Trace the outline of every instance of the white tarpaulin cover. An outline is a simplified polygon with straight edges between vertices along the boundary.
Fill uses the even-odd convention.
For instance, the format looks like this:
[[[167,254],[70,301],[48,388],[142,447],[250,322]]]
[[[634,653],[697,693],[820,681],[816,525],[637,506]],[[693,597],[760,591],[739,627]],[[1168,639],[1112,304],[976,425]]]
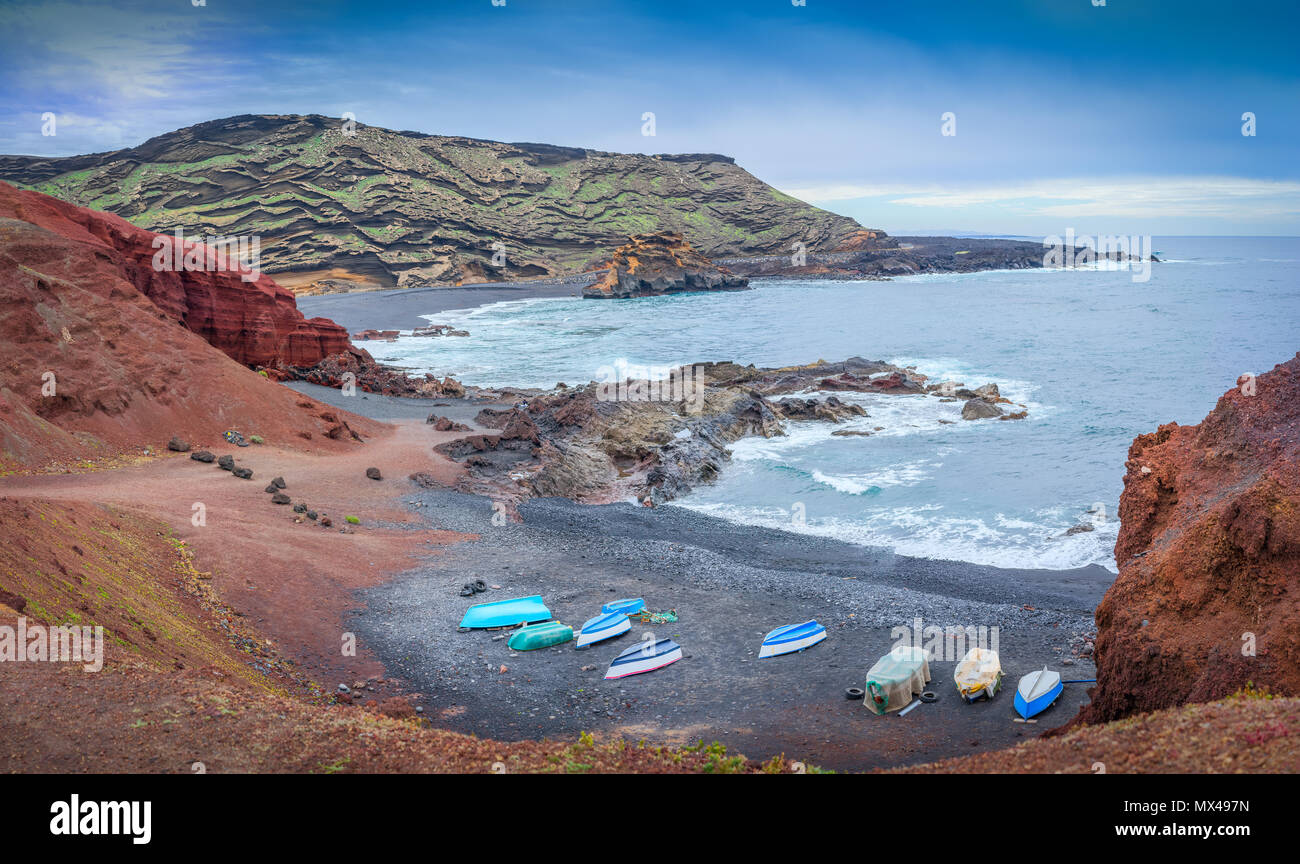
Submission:
[[[866,674],[867,685],[863,701],[866,706],[877,714],[900,710],[910,703],[913,696],[922,693],[925,686],[931,679],[928,663],[928,652],[922,648],[910,646],[898,646],[879,659]]]
[[[991,699],[1000,687],[1002,672],[997,653],[989,649],[976,647],[971,649],[958,664],[954,673],[954,678],[961,695],[970,702],[984,695]]]

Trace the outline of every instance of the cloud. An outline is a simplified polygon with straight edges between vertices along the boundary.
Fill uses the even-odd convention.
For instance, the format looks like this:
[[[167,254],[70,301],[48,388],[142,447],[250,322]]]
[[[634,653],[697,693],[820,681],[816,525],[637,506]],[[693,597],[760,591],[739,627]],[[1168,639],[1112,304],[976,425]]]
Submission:
[[[1272,216],[1294,216],[1300,214],[1300,181],[1230,177],[1178,177],[1062,178],[992,184],[947,185],[837,184],[781,190],[806,201],[826,202],[873,199],[895,206],[950,211],[968,208],[995,208],[1013,210],[1019,214],[1058,218],[1109,217],[1117,218],[1206,217],[1253,219]]]

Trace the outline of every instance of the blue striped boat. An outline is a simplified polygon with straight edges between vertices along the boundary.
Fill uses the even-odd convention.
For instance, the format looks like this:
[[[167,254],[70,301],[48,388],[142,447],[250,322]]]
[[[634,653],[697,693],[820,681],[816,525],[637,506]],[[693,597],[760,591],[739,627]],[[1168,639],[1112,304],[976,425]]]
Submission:
[[[645,602],[643,598],[628,598],[614,601],[604,604],[601,610],[603,613],[620,612],[626,615],[631,615],[637,613],[645,608]]]
[[[631,647],[620,653],[611,664],[604,679],[616,679],[655,670],[682,659],[682,648],[670,639],[661,639],[656,642],[647,641]]]
[[[800,624],[788,625],[774,629],[764,637],[759,655],[760,659],[772,657],[803,650],[825,639],[827,634],[824,627],[814,619]]]
[[[539,594],[528,597],[510,599],[471,606],[466,612],[460,624],[460,628],[486,628],[503,627],[549,620],[552,616]]]
[[[577,637],[576,648],[581,648],[587,645],[617,636],[627,632],[631,629],[631,623],[627,615],[618,611],[614,611],[601,614],[586,621],[583,625]]]
[[[1045,666],[1043,670],[1030,673],[1022,677],[1019,681],[1014,700],[1015,709],[1023,718],[1028,719],[1047,709],[1059,696],[1063,690],[1063,683],[1058,673],[1051,670]]]

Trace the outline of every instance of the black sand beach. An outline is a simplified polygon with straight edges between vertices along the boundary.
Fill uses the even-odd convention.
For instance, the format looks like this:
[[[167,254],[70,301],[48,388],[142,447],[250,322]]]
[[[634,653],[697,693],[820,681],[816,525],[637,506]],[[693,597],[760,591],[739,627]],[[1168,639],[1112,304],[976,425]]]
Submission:
[[[466,309],[498,302],[536,298],[580,296],[582,288],[594,281],[598,274],[591,273],[571,277],[504,283],[483,283],[460,286],[425,287],[298,297],[297,305],[306,317],[327,317],[353,332],[369,329],[398,329],[407,330],[428,324],[421,316],[457,309]]]
[[[423,566],[362,594],[348,626],[420,699],[427,716],[440,726],[506,740],[576,735],[581,730],[662,744],[717,740],[755,759],[782,753],[829,768],[866,770],[1003,748],[1068,721],[1087,700],[1087,685],[1072,685],[1036,725],[1013,722],[1012,695],[1018,677],[1049,663],[1068,679],[1094,677],[1092,664],[1071,651],[1093,627],[1092,611],[1114,576],[1099,566],[1067,571],[1008,570],[959,562],[911,558],[829,539],[736,524],[674,506],[650,509],[624,504],[591,507],[556,499],[532,499],[520,507],[522,523],[493,524],[491,500],[445,490],[421,490],[407,500],[430,524],[480,537],[439,551]],[[893,627],[912,628],[918,616],[924,626],[996,627],[1005,681],[995,701],[966,705],[951,679],[957,655],[930,662],[937,703],[921,705],[906,716],[875,716],[845,697],[845,687],[863,686],[867,669],[894,644]],[[635,624],[631,633],[577,652],[571,644],[537,652],[512,653],[502,632],[458,632],[457,625],[470,604],[541,593],[555,617],[577,628],[610,599],[642,595],[652,610],[676,609],[679,622],[655,627]],[[363,394],[353,397],[298,383],[294,388],[376,418],[409,422],[432,410],[467,423],[483,405],[461,400],[406,400]],[[646,675],[604,682],[608,662],[649,630],[676,640],[686,653],[681,662]],[[765,632],[811,617],[825,625],[830,636],[807,652],[759,661],[756,653]],[[495,587],[473,598],[460,597],[461,585],[477,578]]]

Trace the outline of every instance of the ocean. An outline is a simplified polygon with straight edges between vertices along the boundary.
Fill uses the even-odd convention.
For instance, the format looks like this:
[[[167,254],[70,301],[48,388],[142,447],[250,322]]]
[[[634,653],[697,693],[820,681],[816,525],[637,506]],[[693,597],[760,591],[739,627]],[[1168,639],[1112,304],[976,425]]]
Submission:
[[[770,367],[858,356],[914,367],[935,380],[954,379],[972,388],[996,382],[1003,395],[1030,408],[1022,421],[961,421],[960,404],[932,398],[836,393],[865,407],[869,415],[840,427],[822,423],[792,423],[784,438],[741,440],[719,481],[673,503],[728,519],[829,536],[911,555],[1013,567],[1064,569],[1095,563],[1116,571],[1113,550],[1126,452],[1133,438],[1166,422],[1198,423],[1242,373],[1262,373],[1300,351],[1300,238],[1156,238],[1161,259],[1144,283],[1125,270],[1010,271],[906,277],[887,282],[758,281],[754,290],[612,301],[567,298],[514,301],[426,316],[470,331],[469,338],[406,339],[370,347],[379,360],[484,386],[585,384],[618,360],[658,367],[719,359]],[[869,437],[832,437],[836,427],[873,431]],[[1094,530],[1065,533],[1081,523]]]

